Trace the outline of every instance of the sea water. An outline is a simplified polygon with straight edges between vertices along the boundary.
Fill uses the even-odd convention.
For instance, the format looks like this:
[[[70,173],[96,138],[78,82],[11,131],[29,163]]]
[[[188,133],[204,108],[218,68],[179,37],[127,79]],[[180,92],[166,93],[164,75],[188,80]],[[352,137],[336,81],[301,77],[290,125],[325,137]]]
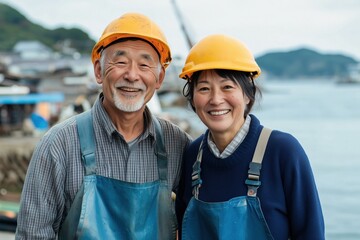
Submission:
[[[270,128],[289,132],[299,140],[306,152],[312,166],[322,205],[326,228],[326,240],[351,240],[360,239],[360,84],[339,84],[330,80],[297,80],[295,81],[267,81],[261,84],[263,94],[262,99],[257,103],[253,112],[260,120],[262,124]]]

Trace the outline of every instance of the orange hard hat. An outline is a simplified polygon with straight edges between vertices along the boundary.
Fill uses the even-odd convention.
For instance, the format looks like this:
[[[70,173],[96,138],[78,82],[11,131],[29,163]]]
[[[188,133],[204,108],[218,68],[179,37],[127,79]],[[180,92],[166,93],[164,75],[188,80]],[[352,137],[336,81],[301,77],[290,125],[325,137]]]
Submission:
[[[101,51],[115,41],[119,39],[126,38],[137,38],[142,39],[152,44],[155,49],[156,49],[160,56],[160,60],[163,66],[166,67],[170,64],[171,60],[171,53],[165,36],[157,24],[147,17],[141,14],[137,13],[127,13],[114,20],[106,27],[99,40],[95,45],[92,51],[92,60],[93,64],[99,57],[100,59]]]

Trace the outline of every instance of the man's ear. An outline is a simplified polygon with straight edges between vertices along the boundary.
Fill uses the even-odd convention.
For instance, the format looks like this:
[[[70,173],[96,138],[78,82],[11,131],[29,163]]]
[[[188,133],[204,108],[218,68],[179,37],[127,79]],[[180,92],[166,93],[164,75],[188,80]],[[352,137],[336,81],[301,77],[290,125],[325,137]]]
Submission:
[[[102,76],[101,72],[102,72],[100,61],[101,60],[96,60],[94,64],[94,72],[96,80],[96,81],[98,84],[102,84]]]
[[[156,89],[159,89],[161,86],[164,80],[165,76],[165,68],[166,67],[162,66],[160,71],[158,80],[156,85]]]

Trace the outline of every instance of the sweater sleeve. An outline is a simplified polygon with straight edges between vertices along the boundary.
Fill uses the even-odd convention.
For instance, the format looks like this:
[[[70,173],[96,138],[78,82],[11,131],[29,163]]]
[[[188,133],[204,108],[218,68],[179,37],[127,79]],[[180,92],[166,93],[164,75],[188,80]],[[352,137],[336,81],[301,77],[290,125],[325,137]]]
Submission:
[[[319,197],[312,169],[308,158],[304,150],[298,141],[292,136],[288,134],[283,134],[284,138],[281,144],[277,144],[281,148],[279,152],[282,169],[283,183],[286,205],[288,212],[290,236],[291,239],[312,239],[316,240],[321,239],[325,239],[324,234],[324,221]]]

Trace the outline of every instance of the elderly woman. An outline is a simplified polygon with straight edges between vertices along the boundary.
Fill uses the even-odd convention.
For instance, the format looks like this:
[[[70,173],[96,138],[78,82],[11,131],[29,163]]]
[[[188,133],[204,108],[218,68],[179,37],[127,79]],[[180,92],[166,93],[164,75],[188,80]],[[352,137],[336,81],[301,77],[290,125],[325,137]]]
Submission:
[[[180,77],[187,80],[184,92],[194,110],[208,130],[191,144],[184,155],[183,171],[176,199],[176,208],[179,224],[181,228],[180,237],[184,239],[269,239],[324,239],[324,222],[318,194],[311,167],[307,155],[298,141],[290,134],[263,127],[254,115],[249,114],[259,91],[254,80],[261,72],[252,54],[243,43],[231,37],[222,35],[210,35],[199,42],[191,49]]]

